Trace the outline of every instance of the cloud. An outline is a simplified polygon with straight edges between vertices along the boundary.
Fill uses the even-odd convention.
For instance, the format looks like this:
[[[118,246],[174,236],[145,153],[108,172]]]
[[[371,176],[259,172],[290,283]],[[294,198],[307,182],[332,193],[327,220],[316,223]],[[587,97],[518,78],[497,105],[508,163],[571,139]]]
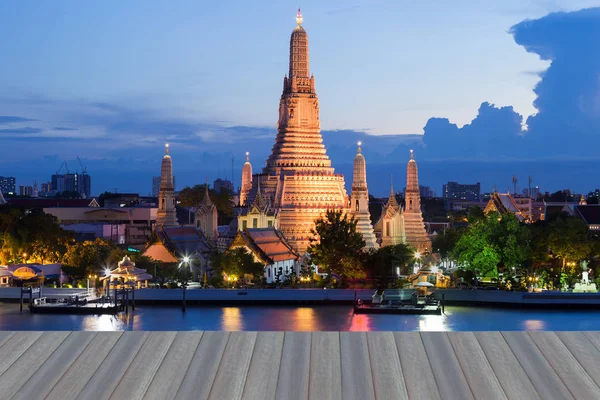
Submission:
[[[22,128],[12,128],[0,129],[0,135],[8,136],[9,135],[26,135],[37,134],[42,132],[42,129],[29,127],[24,127]]]
[[[0,124],[10,124],[15,123],[30,122],[34,122],[39,120],[34,119],[26,118],[15,116],[0,116]]]
[[[54,127],[53,130],[58,131],[77,131],[77,129],[76,128],[60,127]]]

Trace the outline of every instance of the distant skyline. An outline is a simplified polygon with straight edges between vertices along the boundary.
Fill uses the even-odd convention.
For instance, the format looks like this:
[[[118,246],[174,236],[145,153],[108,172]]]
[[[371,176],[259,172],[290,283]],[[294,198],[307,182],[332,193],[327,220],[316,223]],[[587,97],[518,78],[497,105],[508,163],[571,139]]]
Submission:
[[[315,76],[325,140],[335,168],[346,174],[347,189],[352,178],[350,168],[358,138],[365,142],[370,190],[376,195],[386,195],[391,173],[398,191],[404,186],[402,169],[410,147],[415,147],[423,184],[432,186],[438,194],[445,181],[482,182],[482,191],[510,185],[505,178],[517,174],[524,183],[531,174],[544,190],[571,189],[584,192],[597,186],[594,175],[583,167],[579,174],[556,174],[557,166],[596,164],[600,107],[600,58],[596,49],[600,39],[600,9],[581,9],[600,5],[600,1],[505,1],[492,4],[462,0],[447,2],[430,0],[421,2],[365,1],[341,6],[336,2],[309,1],[301,4],[310,45],[311,69]],[[236,155],[235,171],[240,172],[244,152],[250,149],[255,172],[262,167],[275,138],[278,100],[288,61],[289,34],[293,28],[297,3],[274,1],[257,4],[240,1],[226,3],[137,1],[121,2],[111,0],[98,3],[72,1],[44,2],[32,7],[25,3],[0,4],[0,35],[13,39],[0,42],[0,49],[6,62],[0,65],[0,175],[17,177],[19,185],[47,181],[63,160],[83,159],[92,178],[93,194],[112,189],[150,193],[152,176],[158,175],[165,140],[173,144],[174,169],[180,187],[231,176],[231,154]],[[435,168],[445,161],[457,166],[471,161],[473,167]]]

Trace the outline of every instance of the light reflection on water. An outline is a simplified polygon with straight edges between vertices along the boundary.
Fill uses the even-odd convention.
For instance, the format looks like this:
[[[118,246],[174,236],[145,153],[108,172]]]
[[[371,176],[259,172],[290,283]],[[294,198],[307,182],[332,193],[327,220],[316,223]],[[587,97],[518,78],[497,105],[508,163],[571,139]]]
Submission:
[[[540,330],[600,330],[600,311],[554,310],[527,310],[459,307],[446,307],[446,315],[354,315],[351,306],[282,306],[188,307],[185,314],[177,307],[166,307],[138,306],[134,312],[117,316],[49,315],[31,314],[27,311],[22,314],[18,313],[18,304],[0,304],[0,330],[80,330],[103,331],[128,330],[176,330],[257,331],[457,331]]]

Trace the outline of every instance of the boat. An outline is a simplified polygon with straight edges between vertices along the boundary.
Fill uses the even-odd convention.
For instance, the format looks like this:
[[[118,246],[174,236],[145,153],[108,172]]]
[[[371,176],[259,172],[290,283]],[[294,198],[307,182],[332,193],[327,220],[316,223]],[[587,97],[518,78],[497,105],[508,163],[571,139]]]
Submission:
[[[435,299],[432,294],[428,294],[419,288],[413,289],[386,289],[382,291],[377,291],[373,294],[371,304],[366,304],[359,300],[354,301],[354,313],[359,314],[401,314],[442,315],[442,307],[439,300]]]

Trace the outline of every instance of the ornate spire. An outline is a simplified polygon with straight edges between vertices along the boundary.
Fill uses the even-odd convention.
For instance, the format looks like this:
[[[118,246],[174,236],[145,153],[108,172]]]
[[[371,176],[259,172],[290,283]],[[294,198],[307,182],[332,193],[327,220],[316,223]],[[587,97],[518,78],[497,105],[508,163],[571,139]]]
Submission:
[[[410,149],[410,159],[413,160],[414,160],[414,153],[412,149]]]
[[[266,211],[269,205],[267,199],[263,196],[261,192],[260,181],[260,176],[258,179],[257,193],[252,204],[252,207],[255,207],[261,211]]]
[[[245,153],[246,157],[246,161],[248,164],[249,160],[249,154],[251,153],[247,152]]]
[[[167,142],[165,145],[165,154],[168,155],[169,155],[169,145]]]
[[[169,145],[165,143],[165,154],[162,159],[161,168],[161,178],[159,194],[159,202],[157,214],[157,226],[178,226],[175,208],[175,204],[173,178],[173,174],[172,159],[168,151]]]
[[[362,147],[362,141],[358,141],[357,144],[358,148],[357,152],[358,150],[358,154],[360,154],[362,150],[361,145]]]
[[[390,175],[390,194],[388,199],[387,206],[391,206],[395,208],[399,208],[399,205],[396,198],[393,186],[393,175]]]
[[[296,21],[298,26],[301,26],[303,19],[300,8],[299,7],[296,16]]]
[[[205,194],[202,203],[202,205],[212,206],[213,203],[212,202],[210,198],[208,181],[207,179],[205,186]]]
[[[301,25],[303,20],[302,15],[299,10],[296,18],[297,26],[292,33],[290,40],[290,61],[289,78],[290,80],[295,77],[302,78],[310,78],[309,69],[308,35]]]

